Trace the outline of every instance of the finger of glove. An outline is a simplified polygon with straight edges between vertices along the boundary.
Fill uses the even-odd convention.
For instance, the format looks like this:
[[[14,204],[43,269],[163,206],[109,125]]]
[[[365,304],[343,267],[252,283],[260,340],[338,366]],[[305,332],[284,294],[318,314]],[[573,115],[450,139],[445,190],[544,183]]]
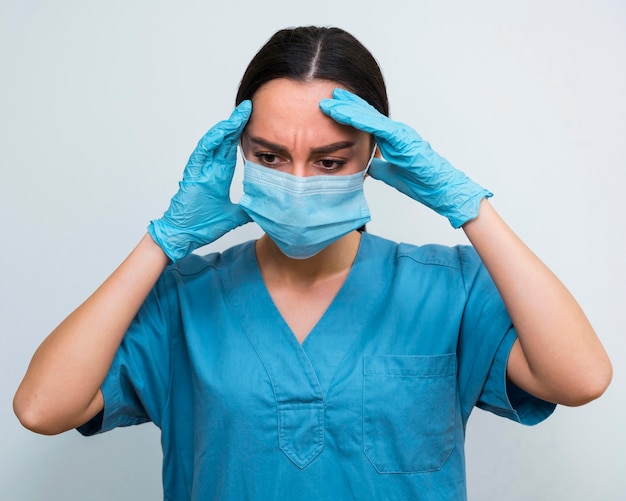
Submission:
[[[335,89],[333,93],[333,99],[323,99],[319,105],[322,111],[339,123],[350,126],[373,135],[379,140],[385,141],[395,146],[412,139],[419,139],[417,133],[404,124],[389,119],[360,97],[343,89]]]
[[[243,108],[238,119],[238,123],[229,130],[224,136],[220,144],[216,146],[212,154],[212,162],[206,162],[203,166],[203,177],[208,180],[213,182],[226,184],[229,188],[233,176],[237,160],[237,149],[241,135],[246,125],[251,113],[251,101],[245,101],[236,108],[235,113]]]
[[[213,127],[200,139],[187,164],[183,178],[185,180],[190,180],[200,175],[206,163],[211,163],[214,159],[217,149],[226,142],[230,143],[237,142],[251,114],[252,109],[252,105],[251,101],[247,100],[241,103],[235,109],[229,118],[220,122]]]

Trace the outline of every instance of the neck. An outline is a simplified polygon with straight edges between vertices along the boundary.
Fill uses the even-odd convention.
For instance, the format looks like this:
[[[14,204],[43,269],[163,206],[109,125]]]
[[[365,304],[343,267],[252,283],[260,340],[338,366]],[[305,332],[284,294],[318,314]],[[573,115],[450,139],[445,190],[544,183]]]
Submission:
[[[347,273],[355,260],[359,247],[361,236],[358,231],[353,231],[328,246],[313,257],[306,259],[293,259],[285,256],[271,239],[267,235],[263,235],[256,243],[255,249],[260,270],[266,282],[280,282],[284,284],[303,285],[308,285]]]

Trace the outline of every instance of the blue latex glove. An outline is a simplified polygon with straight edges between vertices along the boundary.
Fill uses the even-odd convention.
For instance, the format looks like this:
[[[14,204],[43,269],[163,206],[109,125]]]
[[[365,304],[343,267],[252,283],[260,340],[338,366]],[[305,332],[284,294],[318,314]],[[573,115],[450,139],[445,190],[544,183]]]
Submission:
[[[250,221],[249,217],[240,206],[231,202],[229,194],[237,158],[237,147],[240,136],[251,114],[252,106],[251,101],[243,101],[234,111],[229,119],[219,123],[208,131],[200,141],[191,155],[184,171],[183,178],[179,185],[179,190],[171,200],[169,208],[160,219],[151,221],[148,231],[154,240],[173,262],[189,254],[195,249],[214,241],[229,231]]]
[[[321,110],[339,123],[350,126],[373,135],[385,160],[374,159],[369,169],[369,174],[374,178],[382,181],[448,218],[454,228],[458,228],[468,221],[477,217],[480,202],[483,198],[493,196],[490,192],[479,186],[437,153],[410,127],[402,123],[394,121],[383,115],[361,98],[343,89],[336,89],[333,94],[334,99],[325,99],[320,102]]]

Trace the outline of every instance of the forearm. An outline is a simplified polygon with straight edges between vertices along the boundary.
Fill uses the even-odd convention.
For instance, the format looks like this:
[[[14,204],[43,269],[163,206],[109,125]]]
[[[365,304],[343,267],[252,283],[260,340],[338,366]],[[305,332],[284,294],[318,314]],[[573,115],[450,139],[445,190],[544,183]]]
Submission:
[[[487,201],[482,200],[478,217],[463,226],[464,231],[480,256],[500,292],[518,334],[519,339],[512,351],[507,367],[508,376],[511,381],[537,397],[557,403],[576,405],[588,402],[601,394],[611,379],[612,369],[606,353],[584,313],[573,297],[558,279],[506,225]]]
[[[35,353],[24,378],[15,396],[14,409],[21,422],[28,428],[41,433],[50,434],[59,433],[83,424],[102,408],[100,387],[110,367],[116,352],[131,322],[168,262],[168,258],[147,234],[125,261],[88,299],[71,314],[48,336]]]

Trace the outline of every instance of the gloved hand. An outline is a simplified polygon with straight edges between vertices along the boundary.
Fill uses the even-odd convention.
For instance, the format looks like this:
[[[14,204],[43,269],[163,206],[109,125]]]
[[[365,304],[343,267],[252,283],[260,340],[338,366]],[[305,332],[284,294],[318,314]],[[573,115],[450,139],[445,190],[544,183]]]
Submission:
[[[219,123],[209,130],[199,142],[187,163],[178,191],[172,199],[169,208],[160,219],[151,221],[147,231],[172,261],[176,261],[187,255],[197,248],[214,241],[229,231],[250,221],[249,217],[242,208],[230,201],[229,193],[237,158],[237,147],[240,136],[251,114],[252,106],[251,101],[243,101],[233,112],[230,118]]]
[[[332,99],[325,99],[320,102],[320,109],[340,124],[348,125],[373,135],[385,160],[373,159],[368,172],[374,178],[382,181],[448,218],[453,227],[457,228],[478,215],[479,202],[484,198],[493,194],[476,184],[463,173],[454,168],[447,160],[432,150],[428,142],[424,141],[413,129],[402,123],[394,121],[383,115],[361,98],[343,89],[335,89]]]

